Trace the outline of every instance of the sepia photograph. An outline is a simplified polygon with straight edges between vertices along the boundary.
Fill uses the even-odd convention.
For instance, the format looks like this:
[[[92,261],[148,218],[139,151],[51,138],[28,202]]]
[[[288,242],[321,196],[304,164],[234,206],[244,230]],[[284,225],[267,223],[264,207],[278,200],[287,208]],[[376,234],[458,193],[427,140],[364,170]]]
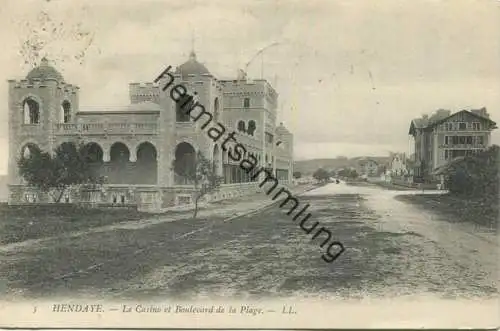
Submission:
[[[500,2],[491,0],[354,1],[340,0],[3,0],[0,9],[0,39],[4,49],[0,54],[0,146],[0,327],[13,328],[376,328],[494,328],[500,325],[498,227],[499,223],[500,77]]]

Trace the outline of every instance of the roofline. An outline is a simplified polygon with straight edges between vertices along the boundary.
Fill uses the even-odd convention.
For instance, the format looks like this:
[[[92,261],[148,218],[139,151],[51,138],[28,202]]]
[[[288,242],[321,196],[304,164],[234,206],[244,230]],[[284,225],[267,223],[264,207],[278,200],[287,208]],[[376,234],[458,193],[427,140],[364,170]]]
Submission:
[[[466,112],[473,116],[478,118],[481,119],[489,121],[491,124],[496,125],[496,122],[487,117],[482,116],[473,112],[469,110],[462,110],[452,114],[447,117],[432,123],[424,128],[431,128],[437,125],[442,123],[451,117],[456,115],[460,113]]]
[[[489,122],[493,125],[496,126],[496,122],[487,117],[482,116],[473,112],[469,110],[463,110],[456,112],[444,118],[429,124],[418,129],[427,130],[436,126],[444,122],[451,117],[460,113],[466,112],[475,117]],[[410,126],[408,134],[412,136],[412,130],[413,132],[417,128],[415,124],[415,119],[411,120]]]

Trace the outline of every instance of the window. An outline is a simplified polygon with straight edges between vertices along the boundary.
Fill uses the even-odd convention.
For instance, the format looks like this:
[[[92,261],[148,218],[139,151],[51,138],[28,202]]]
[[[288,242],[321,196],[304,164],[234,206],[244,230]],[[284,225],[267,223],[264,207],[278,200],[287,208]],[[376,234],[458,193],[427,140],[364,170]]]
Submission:
[[[250,106],[250,98],[244,98],[243,107],[245,108],[249,108]]]
[[[484,143],[484,137],[482,136],[477,136],[476,139],[477,144],[479,145],[483,145]]]
[[[265,134],[265,138],[266,142],[272,144],[273,142],[273,137],[274,139],[273,135],[267,132]]]
[[[466,144],[467,144],[471,145],[472,143],[472,139],[473,141],[472,136],[467,136],[466,139]]]
[[[191,204],[191,197],[186,195],[181,195],[183,196],[178,196],[178,205],[186,205]]]
[[[449,156],[449,151],[447,150],[445,150],[445,160],[448,160]]]
[[[25,201],[30,203],[34,203],[37,202],[37,197],[36,193],[29,193],[25,194]]]
[[[452,144],[457,145],[455,144],[459,144],[459,137],[457,136],[453,136],[452,139]]]
[[[252,136],[254,135],[256,128],[256,124],[254,120],[250,120],[248,124],[248,128],[247,133]]]
[[[219,99],[217,98],[215,98],[214,103],[214,120],[216,121],[218,120],[219,110]]]
[[[448,145],[449,143],[449,136],[445,136],[445,145]]]
[[[467,126],[465,122],[460,122],[459,125],[459,130],[466,130],[467,128]]]
[[[238,123],[237,127],[238,131],[242,132],[246,132],[246,126],[244,121],[240,120]]]
[[[460,136],[459,139],[459,144],[465,144],[466,142],[466,137],[464,136]]]
[[[449,122],[448,124],[447,122],[447,130],[449,131],[453,131],[453,123]]]
[[[190,122],[190,115],[187,110],[191,109],[191,108],[194,104],[194,103],[193,99],[189,101],[189,95],[185,94],[182,98],[181,97],[177,103],[176,101],[176,122]]]
[[[71,105],[68,101],[64,101],[62,104],[63,118],[63,123],[69,123],[71,120]]]
[[[23,104],[24,120],[24,124],[39,124],[40,120],[40,111],[38,102],[30,98],[28,98],[24,100]]]
[[[481,127],[479,122],[473,122],[472,125],[473,130],[479,130],[477,131],[481,130]]]

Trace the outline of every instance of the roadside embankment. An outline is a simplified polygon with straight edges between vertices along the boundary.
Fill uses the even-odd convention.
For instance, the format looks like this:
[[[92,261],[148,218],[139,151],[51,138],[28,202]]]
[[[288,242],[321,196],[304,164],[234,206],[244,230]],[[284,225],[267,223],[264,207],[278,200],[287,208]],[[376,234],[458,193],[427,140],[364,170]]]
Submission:
[[[463,197],[450,194],[415,194],[413,195],[401,195],[396,197],[396,199],[422,207],[426,209],[431,209],[436,212],[445,215],[448,221],[454,223],[469,223],[494,230],[498,230],[498,218],[499,214],[498,197],[478,198],[480,197]]]

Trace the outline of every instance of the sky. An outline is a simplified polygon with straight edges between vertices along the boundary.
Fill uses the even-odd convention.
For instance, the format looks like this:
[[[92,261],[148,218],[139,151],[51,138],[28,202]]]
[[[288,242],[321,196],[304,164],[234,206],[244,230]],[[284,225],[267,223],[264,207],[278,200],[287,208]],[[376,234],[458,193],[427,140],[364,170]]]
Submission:
[[[167,65],[179,65],[186,61],[193,44],[199,60],[218,78],[231,78],[262,48],[274,44],[248,65],[247,72],[250,77],[268,79],[279,93],[278,122],[283,122],[294,134],[295,159],[328,158],[339,156],[384,156],[391,152],[409,152],[408,128],[412,119],[441,108],[456,111],[464,109],[487,107],[492,119],[500,122],[500,2],[491,0],[406,1],[398,0],[358,1],[312,0],[215,0],[211,1],[175,0],[2,0],[0,11],[0,39],[3,45],[0,55],[0,159],[0,174],[7,172],[8,106],[7,79],[21,79],[43,54],[64,76],[67,82],[80,86],[80,109],[128,105],[128,83],[152,81]],[[49,41],[35,58],[27,56],[22,47],[24,41],[37,39]],[[492,134],[493,143],[500,143],[498,130]],[[55,25],[61,33],[50,33]]]

